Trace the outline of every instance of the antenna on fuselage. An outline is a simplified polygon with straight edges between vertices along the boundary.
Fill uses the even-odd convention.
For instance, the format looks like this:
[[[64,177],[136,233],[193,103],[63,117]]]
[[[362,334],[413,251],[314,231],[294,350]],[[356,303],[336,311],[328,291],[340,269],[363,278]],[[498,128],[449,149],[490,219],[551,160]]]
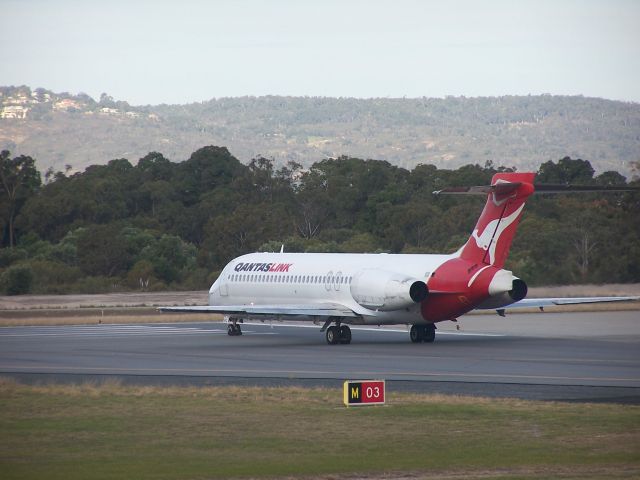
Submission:
[[[284,244],[281,245],[280,253],[284,253]]]

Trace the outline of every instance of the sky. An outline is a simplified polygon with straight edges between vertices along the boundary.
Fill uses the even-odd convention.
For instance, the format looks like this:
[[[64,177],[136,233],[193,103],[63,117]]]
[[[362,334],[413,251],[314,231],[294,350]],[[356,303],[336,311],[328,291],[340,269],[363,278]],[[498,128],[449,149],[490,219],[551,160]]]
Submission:
[[[134,105],[196,102],[228,96],[270,95],[350,97],[402,97],[487,96],[540,94],[577,95],[640,102],[640,0],[455,0],[433,1],[403,0],[214,0],[210,1],[124,0],[0,0],[0,85],[25,85],[74,94],[85,92],[97,100],[103,92]]]

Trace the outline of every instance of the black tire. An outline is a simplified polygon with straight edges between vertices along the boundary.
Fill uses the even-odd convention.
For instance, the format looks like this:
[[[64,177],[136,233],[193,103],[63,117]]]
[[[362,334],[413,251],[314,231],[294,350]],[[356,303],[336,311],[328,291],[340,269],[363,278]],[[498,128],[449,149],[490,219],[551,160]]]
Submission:
[[[424,335],[424,331],[421,327],[413,324],[410,330],[410,338],[413,343],[420,343],[423,341]]]
[[[423,341],[426,343],[433,343],[435,339],[435,333],[436,329],[435,324],[429,324],[422,327],[424,328]]]
[[[231,336],[235,336],[235,329],[233,324],[228,324],[227,331],[228,335]]]
[[[237,324],[234,326],[236,327],[236,331],[235,335],[238,336],[242,335],[242,333],[241,326]]]
[[[340,343],[343,344],[350,344],[351,342],[352,336],[350,327],[346,325],[344,325],[340,327]]]
[[[327,328],[326,333],[326,339],[328,344],[333,345],[339,343],[340,339],[340,333],[338,328],[334,326],[331,326]]]

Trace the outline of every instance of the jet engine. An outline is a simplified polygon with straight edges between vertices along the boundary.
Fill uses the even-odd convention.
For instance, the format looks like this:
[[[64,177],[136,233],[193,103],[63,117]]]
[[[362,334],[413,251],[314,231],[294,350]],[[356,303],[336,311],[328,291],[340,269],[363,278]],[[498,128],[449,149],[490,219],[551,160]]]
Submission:
[[[355,274],[349,288],[355,301],[360,305],[366,308],[383,311],[395,310],[409,307],[426,299],[428,292],[428,288],[424,281],[393,272],[375,269],[366,269]]]
[[[489,293],[490,297],[481,304],[478,308],[485,309],[489,309],[505,307],[509,305],[525,298],[528,290],[527,284],[521,279],[513,275],[511,271],[503,270],[499,270],[493,278],[489,286]]]

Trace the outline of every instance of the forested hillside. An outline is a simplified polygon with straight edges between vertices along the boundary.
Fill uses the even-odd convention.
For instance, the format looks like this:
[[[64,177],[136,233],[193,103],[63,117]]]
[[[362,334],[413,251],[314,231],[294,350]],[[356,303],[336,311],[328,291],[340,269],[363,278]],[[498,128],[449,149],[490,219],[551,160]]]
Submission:
[[[322,159],[346,155],[359,158],[384,160],[410,170],[420,164],[432,164],[440,168],[455,168],[471,163],[515,166],[521,170],[537,168],[541,163],[567,156],[589,159],[597,173],[612,169],[627,176],[631,171],[631,162],[640,161],[640,104],[592,98],[544,95],[471,98],[458,97],[405,99],[393,98],[362,99],[344,98],[280,97],[276,96],[224,98],[186,105],[133,106],[103,94],[98,101],[87,95],[73,95],[23,87],[0,87],[0,148],[35,157],[42,173],[50,167],[60,171],[68,164],[76,173],[93,164],[102,164],[113,158],[140,158],[150,151],[161,150],[167,158],[178,162],[203,145],[225,145],[245,164],[257,156],[271,157],[278,168],[291,160],[308,167]]]
[[[319,161],[306,170],[294,162],[276,168],[271,160],[258,157],[245,166],[224,147],[207,146],[194,152],[187,160],[176,164],[157,152],[148,153],[134,164],[122,158],[75,173],[50,171],[42,179],[33,158],[2,151],[0,212],[2,216],[3,240],[0,252],[0,282],[5,293],[95,292],[134,289],[206,289],[226,262],[238,255],[257,250],[278,251],[283,243],[286,251],[330,252],[453,252],[466,241],[483,205],[483,198],[434,197],[431,192],[445,186],[486,184],[497,170],[493,165],[467,165],[451,171],[424,164],[408,170],[383,161],[343,157]],[[529,202],[507,266],[531,284],[640,282],[640,195],[635,193],[536,197]],[[624,184],[626,179],[614,171],[595,175],[590,162],[566,157],[556,162],[546,162],[539,166],[539,183]]]

